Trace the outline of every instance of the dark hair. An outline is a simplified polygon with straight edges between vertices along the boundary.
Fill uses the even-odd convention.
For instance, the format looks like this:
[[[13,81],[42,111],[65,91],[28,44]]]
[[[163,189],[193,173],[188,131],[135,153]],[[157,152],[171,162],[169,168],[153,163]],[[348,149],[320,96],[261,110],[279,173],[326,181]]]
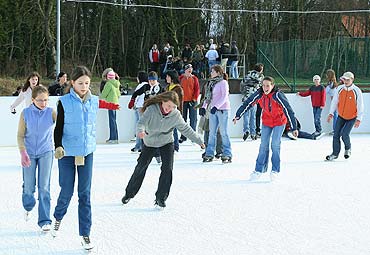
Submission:
[[[62,76],[63,77],[66,73],[61,71],[58,75],[57,78],[58,82]]]
[[[227,81],[228,79],[228,74],[225,72],[224,71],[221,65],[215,64],[217,65],[215,65],[210,68],[216,71],[216,72],[221,74],[223,77],[223,79]]]
[[[89,77],[91,80],[91,76],[92,76],[90,71],[87,67],[83,66],[77,66],[72,72],[70,80],[73,81],[74,81],[81,77],[85,75]],[[70,91],[71,85],[71,81],[66,88],[65,91],[65,93],[69,93]]]
[[[255,63],[254,69],[255,71],[260,72],[261,72],[264,66],[262,63],[257,63],[256,65]]]
[[[33,77],[38,77],[38,81],[36,85],[37,86],[39,85],[40,81],[40,76],[38,72],[34,71],[35,72],[30,73],[26,80],[25,85],[24,83],[22,91],[24,92],[30,87],[30,83],[29,80]]]
[[[171,101],[172,102],[178,107],[179,107],[179,98],[176,92],[172,91],[167,91],[150,98],[145,101],[143,106],[141,110],[144,112],[148,106],[152,105],[153,104],[158,104],[158,103]]]
[[[148,73],[144,71],[139,71],[137,75],[137,77],[139,81],[139,83],[146,82],[148,82]]]
[[[49,95],[48,89],[44,86],[40,84],[39,85],[35,87],[32,91],[32,98],[34,99],[39,95],[43,93],[47,93],[45,94]]]
[[[166,72],[166,76],[167,75],[170,77],[173,84],[180,84],[179,76],[177,72],[178,71],[172,70],[170,70]]]

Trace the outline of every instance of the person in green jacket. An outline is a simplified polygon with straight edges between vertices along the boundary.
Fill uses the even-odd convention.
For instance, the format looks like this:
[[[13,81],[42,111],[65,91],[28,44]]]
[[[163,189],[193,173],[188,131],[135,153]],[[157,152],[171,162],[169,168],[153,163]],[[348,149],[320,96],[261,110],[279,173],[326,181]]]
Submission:
[[[176,92],[168,91],[153,97],[146,100],[142,108],[143,114],[137,125],[137,136],[143,140],[143,144],[141,153],[134,171],[126,188],[126,193],[121,201],[125,204],[138,193],[144,179],[146,171],[151,161],[157,150],[159,150],[162,159],[161,172],[156,193],[155,205],[163,208],[166,206],[165,202],[168,196],[172,182],[172,174],[174,159],[174,145],[173,130],[176,128],[189,139],[198,144],[204,149],[205,146],[202,140],[184,120],[180,112],[177,108],[179,105],[179,98]]]
[[[100,98],[108,102],[119,104],[120,90],[120,82],[114,78],[116,78],[116,73],[113,71],[109,71],[107,75],[107,81],[101,94]],[[116,119],[116,110],[108,110],[109,124],[110,135],[108,140],[106,140],[106,143],[111,144],[118,144],[118,131]]]

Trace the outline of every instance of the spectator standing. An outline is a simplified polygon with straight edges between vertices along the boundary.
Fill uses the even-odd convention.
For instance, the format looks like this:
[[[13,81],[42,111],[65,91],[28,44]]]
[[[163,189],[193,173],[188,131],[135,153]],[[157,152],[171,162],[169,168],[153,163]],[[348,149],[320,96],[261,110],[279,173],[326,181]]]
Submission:
[[[64,95],[64,91],[67,86],[67,74],[64,72],[60,72],[57,77],[57,80],[49,86],[48,90],[50,96],[60,96]]]
[[[150,71],[154,71],[158,73],[159,73],[160,69],[160,53],[158,49],[157,44],[153,44],[153,45],[149,52],[149,58],[151,65]]]
[[[231,46],[231,50],[229,58],[230,64],[230,76],[235,79],[239,78],[238,65],[238,59],[239,51],[237,46],[236,41],[232,41]]]
[[[208,60],[209,73],[210,71],[211,73],[211,68],[212,66],[217,64],[217,58],[219,58],[219,55],[216,49],[216,48],[215,44],[211,44],[210,48],[207,52],[205,56]]]

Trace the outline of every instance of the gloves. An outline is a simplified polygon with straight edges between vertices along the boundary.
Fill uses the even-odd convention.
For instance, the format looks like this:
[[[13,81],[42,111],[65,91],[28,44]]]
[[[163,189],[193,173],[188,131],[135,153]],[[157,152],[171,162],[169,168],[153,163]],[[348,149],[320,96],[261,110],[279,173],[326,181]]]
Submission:
[[[211,112],[210,110],[211,114],[215,114],[218,109],[214,106],[211,110]]]
[[[21,163],[22,167],[29,167],[31,164],[31,162],[28,154],[26,150],[23,150],[20,152],[21,156]]]
[[[135,103],[135,99],[132,98],[129,103],[128,106],[129,109],[132,109],[133,108]]]
[[[64,157],[65,154],[64,149],[64,148],[60,146],[58,147],[57,147],[55,151],[55,155],[54,155],[56,159],[60,159]]]
[[[201,116],[205,116],[206,112],[206,109],[204,108],[200,108],[199,111],[199,115]]]
[[[84,156],[75,156],[75,164],[76,166],[83,165],[84,165]]]

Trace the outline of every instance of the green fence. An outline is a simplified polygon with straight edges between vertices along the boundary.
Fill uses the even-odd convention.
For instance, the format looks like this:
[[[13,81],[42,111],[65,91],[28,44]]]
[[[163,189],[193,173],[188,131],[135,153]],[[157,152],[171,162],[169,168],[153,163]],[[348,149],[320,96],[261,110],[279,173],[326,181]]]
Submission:
[[[310,80],[314,74],[319,74],[325,81],[325,71],[330,68],[336,71],[337,77],[346,71],[354,72],[356,80],[361,79],[369,80],[370,74],[370,42],[369,38],[334,37],[334,38],[319,40],[295,40],[275,42],[258,42],[257,61],[265,64],[265,69],[264,73],[281,79],[283,83],[290,87],[291,91],[295,91],[300,80]]]

